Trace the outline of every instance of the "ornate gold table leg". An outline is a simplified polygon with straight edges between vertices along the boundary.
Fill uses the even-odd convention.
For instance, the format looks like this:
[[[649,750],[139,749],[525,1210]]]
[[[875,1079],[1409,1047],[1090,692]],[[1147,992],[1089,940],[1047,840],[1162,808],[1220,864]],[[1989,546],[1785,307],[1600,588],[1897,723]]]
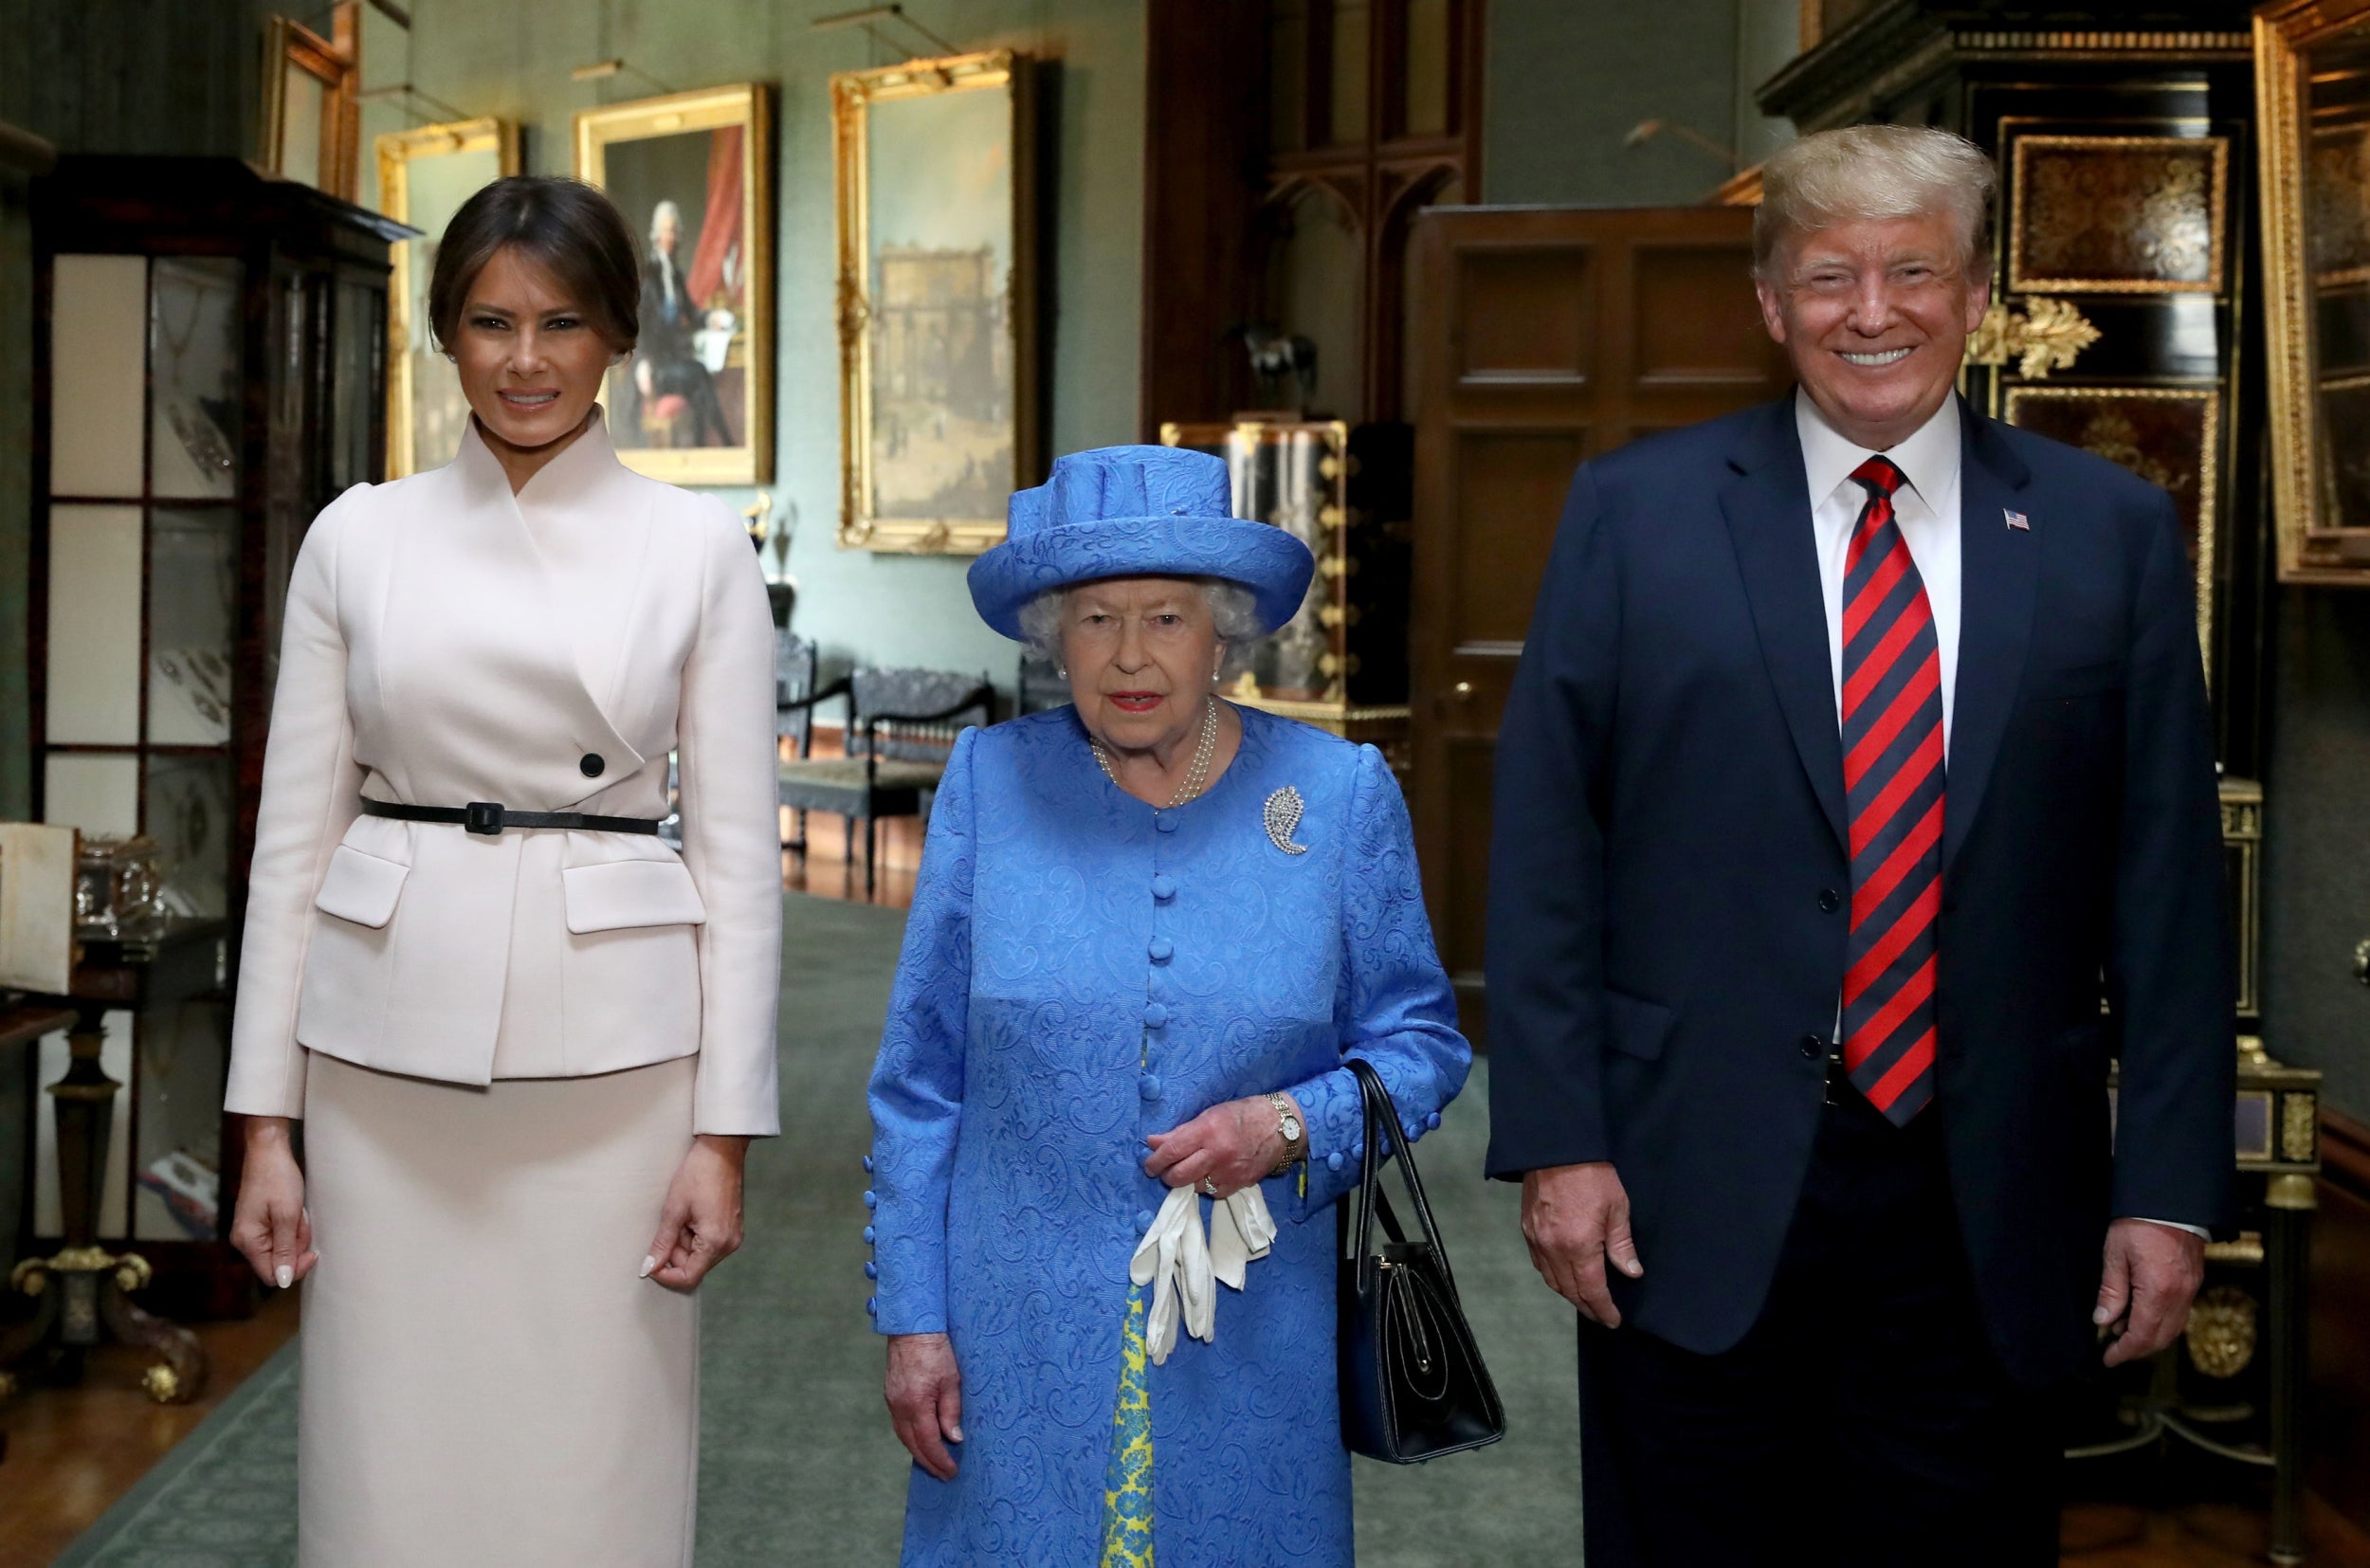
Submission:
[[[154,1351],[160,1358],[143,1375],[143,1388],[159,1403],[188,1402],[203,1391],[209,1360],[192,1334],[137,1307],[128,1294],[146,1285],[152,1274],[148,1263],[136,1253],[112,1254],[97,1245],[96,1236],[114,1098],[122,1086],[106,1076],[100,1063],[103,1012],[85,1006],[79,1027],[68,1036],[70,1054],[68,1070],[46,1089],[55,1101],[64,1246],[53,1257],[23,1260],[10,1273],[10,1289],[37,1301],[35,1318],[0,1341],[0,1377],[50,1342],[73,1358],[106,1336]]]

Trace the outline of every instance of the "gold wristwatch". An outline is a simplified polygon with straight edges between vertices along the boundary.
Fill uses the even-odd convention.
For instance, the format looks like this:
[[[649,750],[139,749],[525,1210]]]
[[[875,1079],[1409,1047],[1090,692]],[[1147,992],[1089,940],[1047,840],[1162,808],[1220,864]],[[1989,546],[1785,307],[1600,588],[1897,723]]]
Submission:
[[[1267,1098],[1279,1116],[1279,1133],[1285,1145],[1284,1154],[1270,1172],[1270,1176],[1278,1175],[1305,1160],[1308,1153],[1307,1138],[1302,1118],[1291,1100],[1285,1094],[1279,1091],[1270,1093]]]

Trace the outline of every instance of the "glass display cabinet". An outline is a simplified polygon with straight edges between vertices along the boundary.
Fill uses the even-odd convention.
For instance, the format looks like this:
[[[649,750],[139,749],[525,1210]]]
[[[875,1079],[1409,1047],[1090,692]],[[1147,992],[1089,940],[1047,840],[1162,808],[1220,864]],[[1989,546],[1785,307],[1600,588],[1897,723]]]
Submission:
[[[100,1066],[126,1090],[114,1096],[98,1206],[98,1237],[137,1243],[178,1311],[235,1310],[246,1292],[227,1242],[237,1152],[220,1111],[231,991],[284,590],[302,534],[319,509],[348,485],[383,476],[390,243],[410,232],[398,223],[230,158],[68,156],[34,187],[35,305],[31,691],[35,815],[86,835],[153,840],[159,889],[140,930],[82,931],[86,969],[112,973]],[[62,1231],[53,1097],[36,1093],[27,1234],[35,1252]],[[31,1054],[40,1084],[53,1084],[68,1067],[63,1034]]]
[[[1245,414],[1231,424],[1163,424],[1162,444],[1212,452],[1228,461],[1234,516],[1284,528],[1307,545],[1318,564],[1305,598],[1295,617],[1268,636],[1227,652],[1224,689],[1230,699],[1382,747],[1395,766],[1402,766],[1409,721],[1405,638],[1409,553],[1404,528],[1385,520],[1406,515],[1382,500],[1389,473],[1404,473],[1404,442],[1388,439],[1407,428]]]

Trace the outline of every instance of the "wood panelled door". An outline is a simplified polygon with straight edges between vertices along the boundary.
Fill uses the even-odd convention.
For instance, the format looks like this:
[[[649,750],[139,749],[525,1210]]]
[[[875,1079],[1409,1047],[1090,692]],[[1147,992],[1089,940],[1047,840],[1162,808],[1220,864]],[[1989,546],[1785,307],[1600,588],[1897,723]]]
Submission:
[[[1749,283],[1751,210],[1707,207],[1634,210],[1439,208],[1417,217],[1410,291],[1416,408],[1415,584],[1412,619],[1413,745],[1411,804],[1431,920],[1474,1043],[1486,1038],[1483,968],[1494,757],[1501,716],[1564,500],[1577,465],[1642,434],[1694,423],[1778,396],[1792,381],[1782,352],[1766,337]]]

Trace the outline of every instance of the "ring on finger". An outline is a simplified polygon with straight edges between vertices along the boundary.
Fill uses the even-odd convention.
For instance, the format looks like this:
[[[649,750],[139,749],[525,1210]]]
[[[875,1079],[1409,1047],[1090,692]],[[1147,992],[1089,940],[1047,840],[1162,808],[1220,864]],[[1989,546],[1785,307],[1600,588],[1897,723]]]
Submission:
[[[1198,1185],[1202,1193],[1214,1198],[1218,1195],[1218,1190],[1213,1176],[1205,1176]]]

